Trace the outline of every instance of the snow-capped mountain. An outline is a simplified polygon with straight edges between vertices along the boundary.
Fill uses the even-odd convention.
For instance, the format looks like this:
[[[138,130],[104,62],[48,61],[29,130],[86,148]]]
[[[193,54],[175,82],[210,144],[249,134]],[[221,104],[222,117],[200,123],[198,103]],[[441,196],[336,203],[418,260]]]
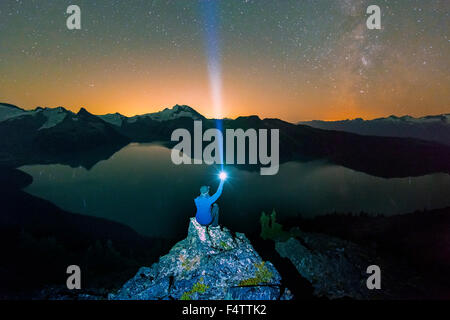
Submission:
[[[167,121],[176,119],[184,117],[190,118],[196,120],[201,120],[205,118],[192,108],[188,106],[184,105],[176,105],[171,108],[166,108],[162,111],[127,117],[119,113],[101,115],[97,116],[108,123],[121,127],[125,123],[131,124],[136,122],[142,119],[160,121]]]
[[[197,120],[205,119],[204,117],[191,107],[184,105],[176,105],[171,108],[166,108],[162,111],[129,117],[123,115],[119,113],[114,113],[103,115],[97,115],[97,117],[110,124],[120,127],[125,123],[134,123],[141,119],[160,121],[167,121],[185,117]],[[50,128],[62,122],[67,116],[74,117],[74,113],[62,107],[52,108],[46,108],[38,107],[33,110],[25,110],[13,105],[4,103],[0,103],[0,122],[18,117],[42,115],[46,120],[39,129]]]
[[[158,112],[146,114],[137,117],[147,117],[151,118],[153,120],[160,121],[164,121],[176,119],[182,117],[186,117],[191,118],[195,120],[200,120],[205,118],[192,108],[188,106],[184,105],[176,105],[170,109],[166,108],[163,110]],[[136,117],[133,117],[129,121],[133,121]]]
[[[28,112],[16,106],[9,104],[4,103],[0,103],[0,122],[8,119],[11,118],[22,115],[25,113],[27,113]]]
[[[112,114],[100,115],[98,117],[107,122],[111,124],[119,127],[123,125],[122,124],[128,120],[128,117],[125,116],[119,113],[110,113]]]
[[[89,113],[83,108],[76,114],[61,107],[55,108],[43,108],[39,107],[33,110],[25,110],[9,105],[1,105],[4,117],[0,124],[0,136],[6,138],[0,140],[0,165],[20,164],[37,162],[44,163],[58,161],[75,165],[83,163],[87,168],[100,159],[106,158],[129,142],[129,139],[117,131],[112,125]],[[92,161],[92,154],[96,155]]]
[[[38,107],[33,110],[25,110],[13,105],[9,104],[0,103],[0,122],[5,121],[11,121],[17,118],[26,117],[36,117],[41,118],[41,116],[46,120],[39,129],[50,128],[58,124],[64,120],[68,114],[69,115],[73,116],[74,113],[62,107],[50,108],[46,108]]]
[[[317,120],[301,122],[297,124],[307,125],[312,127],[321,129],[343,131],[365,135],[379,136],[406,137],[416,138],[424,140],[434,141],[448,145],[450,145],[450,114],[443,114],[439,115],[428,116],[417,118],[406,115],[401,117],[391,116],[384,118],[379,118],[371,120],[364,120],[360,118],[350,120],[332,121],[323,121]]]
[[[30,112],[33,113],[42,113],[47,120],[46,121],[40,128],[41,129],[50,128],[55,126],[60,123],[68,116],[74,116],[74,113],[62,107],[52,108],[42,108],[38,107],[38,108]]]

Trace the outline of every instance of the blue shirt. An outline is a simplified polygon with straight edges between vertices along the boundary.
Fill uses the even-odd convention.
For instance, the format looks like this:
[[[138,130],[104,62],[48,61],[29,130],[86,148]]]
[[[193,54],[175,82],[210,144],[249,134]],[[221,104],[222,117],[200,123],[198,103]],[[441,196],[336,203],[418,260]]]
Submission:
[[[214,202],[219,198],[222,192],[224,181],[222,180],[215,194],[211,196],[203,196],[201,195],[194,199],[197,209],[196,216],[196,220],[202,225],[208,225],[212,222],[213,218],[211,214],[211,207]]]

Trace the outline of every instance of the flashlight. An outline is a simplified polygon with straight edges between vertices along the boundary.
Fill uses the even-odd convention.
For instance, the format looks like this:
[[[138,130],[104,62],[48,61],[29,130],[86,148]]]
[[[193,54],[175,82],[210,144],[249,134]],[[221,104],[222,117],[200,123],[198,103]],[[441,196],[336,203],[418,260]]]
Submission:
[[[222,171],[221,173],[220,171],[219,178],[222,180],[226,180],[227,176],[226,172]]]

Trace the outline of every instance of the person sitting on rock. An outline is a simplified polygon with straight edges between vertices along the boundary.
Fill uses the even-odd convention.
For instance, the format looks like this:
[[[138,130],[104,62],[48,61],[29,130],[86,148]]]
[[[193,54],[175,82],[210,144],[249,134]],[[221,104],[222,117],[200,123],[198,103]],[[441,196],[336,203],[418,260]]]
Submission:
[[[219,211],[219,207],[217,203],[214,203],[220,196],[222,192],[224,181],[222,178],[219,186],[215,194],[210,197],[209,192],[210,186],[201,186],[200,191],[201,195],[194,199],[197,208],[196,217],[197,222],[204,226],[218,227]]]

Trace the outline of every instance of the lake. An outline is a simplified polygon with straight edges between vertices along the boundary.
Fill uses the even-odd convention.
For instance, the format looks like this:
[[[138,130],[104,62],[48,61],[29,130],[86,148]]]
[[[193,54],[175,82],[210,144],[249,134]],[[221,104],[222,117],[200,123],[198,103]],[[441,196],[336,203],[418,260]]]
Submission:
[[[156,144],[142,144],[132,143],[120,150],[107,160],[99,162],[89,170],[61,165],[36,165],[24,166],[20,169],[32,175],[34,180],[24,191],[48,200],[67,211],[101,217],[123,223],[145,235],[168,238],[181,238],[187,233],[188,218],[195,214],[194,198],[198,195],[200,186],[211,185],[211,195],[218,186],[218,167],[205,165],[175,165],[171,162],[169,149]],[[430,209],[450,206],[450,174],[434,174],[418,177],[388,179],[376,177],[322,161],[303,162],[291,162],[282,164],[276,176],[260,176],[259,171],[248,171],[227,165],[228,179],[218,203],[220,207],[220,222],[236,231],[247,232],[259,230],[259,218],[262,211],[270,212],[275,209],[279,218],[294,216],[312,217],[334,212],[345,212],[393,215],[426,208]]]

